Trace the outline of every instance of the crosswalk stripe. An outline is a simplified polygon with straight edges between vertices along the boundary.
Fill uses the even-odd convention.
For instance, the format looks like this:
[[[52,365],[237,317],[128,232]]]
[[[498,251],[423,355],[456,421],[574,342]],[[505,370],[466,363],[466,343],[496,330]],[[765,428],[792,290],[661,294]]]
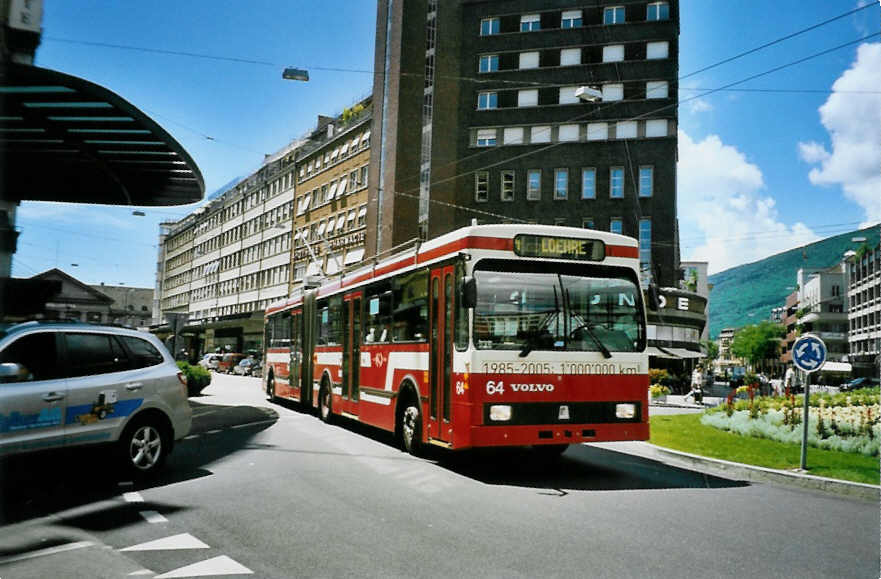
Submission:
[[[210,548],[209,546],[195,537],[187,533],[175,535],[143,543],[120,549],[120,551],[142,551],[165,550],[198,549],[205,549]]]
[[[227,556],[223,555],[197,563],[193,564],[156,576],[154,579],[166,579],[188,577],[196,577],[247,574],[254,574],[251,570]]]

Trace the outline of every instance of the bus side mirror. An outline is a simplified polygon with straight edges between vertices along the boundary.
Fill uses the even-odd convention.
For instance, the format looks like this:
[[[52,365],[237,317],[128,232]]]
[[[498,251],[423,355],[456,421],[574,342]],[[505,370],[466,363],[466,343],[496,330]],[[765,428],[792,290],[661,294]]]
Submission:
[[[462,288],[462,294],[460,298],[463,307],[470,309],[475,307],[477,302],[476,287],[476,283],[474,278],[469,276],[464,278]]]
[[[652,311],[656,311],[660,309],[660,299],[658,287],[656,284],[652,283],[648,286],[647,292],[648,306]]]

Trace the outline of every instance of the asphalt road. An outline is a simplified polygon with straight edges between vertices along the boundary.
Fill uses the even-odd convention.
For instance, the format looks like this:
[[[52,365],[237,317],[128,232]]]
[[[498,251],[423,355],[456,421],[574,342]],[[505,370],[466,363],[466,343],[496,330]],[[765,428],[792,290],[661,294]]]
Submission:
[[[215,375],[212,385],[192,401],[196,418],[192,435],[174,450],[163,476],[149,484],[129,484],[114,477],[102,455],[92,452],[22,458],[3,463],[0,541],[0,577],[139,577],[245,576],[266,577],[798,577],[875,578],[879,576],[879,505],[836,496],[719,478],[595,446],[571,447],[558,462],[537,462],[525,451],[436,454],[416,459],[396,450],[389,435],[352,423],[329,426],[289,405],[267,403],[256,379]]]

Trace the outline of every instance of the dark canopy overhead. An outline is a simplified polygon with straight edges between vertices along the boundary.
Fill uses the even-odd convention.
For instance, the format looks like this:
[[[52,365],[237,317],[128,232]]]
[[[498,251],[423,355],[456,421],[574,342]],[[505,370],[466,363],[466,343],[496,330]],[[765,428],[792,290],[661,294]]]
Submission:
[[[0,199],[152,206],[178,205],[196,202],[204,196],[204,182],[198,167],[181,145],[148,116],[113,92],[83,79],[46,69],[3,61],[0,70]]]

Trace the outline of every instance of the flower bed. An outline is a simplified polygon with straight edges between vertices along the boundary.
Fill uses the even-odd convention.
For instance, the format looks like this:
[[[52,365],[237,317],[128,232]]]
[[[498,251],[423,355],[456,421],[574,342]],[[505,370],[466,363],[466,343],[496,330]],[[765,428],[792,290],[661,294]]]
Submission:
[[[860,453],[869,456],[878,456],[881,433],[879,389],[875,388],[848,393],[812,395],[809,401],[810,407],[808,422],[808,444],[815,447],[844,452]],[[802,439],[803,397],[757,397],[751,400],[741,400],[708,410],[701,418],[702,424],[743,435],[769,439],[787,443],[800,444]]]

